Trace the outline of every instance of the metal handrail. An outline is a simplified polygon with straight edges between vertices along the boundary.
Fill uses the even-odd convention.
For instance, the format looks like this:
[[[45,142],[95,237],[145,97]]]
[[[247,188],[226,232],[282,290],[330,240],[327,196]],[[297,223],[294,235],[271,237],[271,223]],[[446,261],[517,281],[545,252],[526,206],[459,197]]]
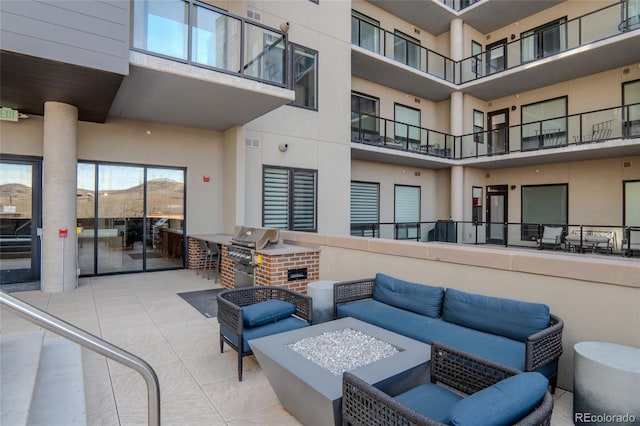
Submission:
[[[152,367],[145,361],[137,356],[122,349],[71,324],[39,309],[10,295],[5,290],[0,290],[0,303],[27,320],[37,325],[61,336],[81,346],[131,368],[141,374],[147,384],[148,408],[148,426],[160,426],[160,395],[159,382],[156,374]]]

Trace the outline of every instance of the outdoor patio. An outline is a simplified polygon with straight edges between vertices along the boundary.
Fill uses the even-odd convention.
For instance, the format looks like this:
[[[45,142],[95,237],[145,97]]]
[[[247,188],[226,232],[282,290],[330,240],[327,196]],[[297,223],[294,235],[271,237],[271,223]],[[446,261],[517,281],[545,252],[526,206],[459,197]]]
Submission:
[[[194,271],[180,270],[154,273],[121,275],[80,279],[78,289],[67,293],[49,294],[38,291],[13,292],[15,296],[113,343],[145,359],[155,370],[160,380],[162,425],[299,425],[298,421],[282,408],[270,385],[253,357],[245,358],[243,382],[238,382],[236,368],[236,353],[226,346],[223,355],[219,350],[217,318],[207,318],[182,299],[177,293],[216,288],[220,285],[196,275]],[[146,425],[146,391],[143,379],[135,372],[95,354],[83,351],[87,425]],[[572,425],[572,393],[559,389],[556,393],[552,424],[557,426]],[[2,308],[0,314],[1,334],[35,331],[37,327]],[[565,347],[565,356],[571,356],[571,348]]]

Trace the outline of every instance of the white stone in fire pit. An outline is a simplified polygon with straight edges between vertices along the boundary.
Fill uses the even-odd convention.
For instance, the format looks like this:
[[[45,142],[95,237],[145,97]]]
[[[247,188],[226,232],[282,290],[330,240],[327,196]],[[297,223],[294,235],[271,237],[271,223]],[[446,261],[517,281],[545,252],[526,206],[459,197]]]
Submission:
[[[340,425],[342,421],[341,407],[342,387],[342,373],[336,374],[292,349],[293,345],[305,339],[347,330],[356,331],[394,348],[397,352],[391,355],[355,368],[351,372],[363,380],[391,395],[396,395],[421,384],[428,380],[428,362],[430,358],[430,346],[423,343],[350,317],[287,332],[250,340],[249,344],[261,367],[279,399],[282,406],[306,426],[327,425]]]

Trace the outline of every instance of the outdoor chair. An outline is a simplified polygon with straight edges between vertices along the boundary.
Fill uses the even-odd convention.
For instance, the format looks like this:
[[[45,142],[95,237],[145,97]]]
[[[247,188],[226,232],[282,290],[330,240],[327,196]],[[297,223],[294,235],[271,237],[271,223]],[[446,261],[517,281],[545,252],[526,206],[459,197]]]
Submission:
[[[541,251],[545,245],[549,245],[553,247],[553,249],[560,248],[563,240],[564,231],[564,227],[544,226],[542,236],[538,241],[538,247]]]
[[[626,236],[622,243],[624,256],[633,256],[633,251],[640,252],[640,228],[628,228],[626,231]]]
[[[210,279],[211,270],[215,263],[214,281],[217,282],[220,274],[221,254],[217,244],[203,240],[199,240],[200,251],[196,268],[196,273],[197,275],[202,268],[202,277],[204,278],[205,269],[207,272],[207,279]]]
[[[308,326],[312,323],[312,297],[282,287],[266,286],[257,286],[225,290],[217,295],[218,307],[217,319],[220,324],[220,349],[222,354],[225,342],[237,352],[238,370],[238,379],[242,382],[243,364],[243,357],[253,354],[248,342],[252,339],[267,336]]]
[[[431,425],[549,425],[553,407],[553,399],[548,390],[548,381],[542,374],[535,372],[522,373],[440,344],[435,343],[431,346],[430,381],[394,396],[389,395],[347,371],[343,375],[342,414],[344,426]]]

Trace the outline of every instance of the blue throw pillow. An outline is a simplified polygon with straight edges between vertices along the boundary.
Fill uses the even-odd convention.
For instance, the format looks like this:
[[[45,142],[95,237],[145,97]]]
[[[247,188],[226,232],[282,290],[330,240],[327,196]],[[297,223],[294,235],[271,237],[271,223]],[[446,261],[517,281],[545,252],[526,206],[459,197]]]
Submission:
[[[288,317],[296,312],[296,306],[292,303],[280,300],[273,299],[251,305],[246,306],[242,308],[244,325],[248,327],[255,327],[275,322]]]
[[[458,402],[452,407],[449,424],[456,426],[491,426],[512,425],[520,420],[533,411],[543,398],[547,390],[548,381],[542,374],[535,372],[521,373],[501,381]]]
[[[441,314],[442,303],[445,291],[443,287],[436,287],[408,282],[380,273],[379,272],[376,276],[373,294],[373,299],[392,306],[434,318],[439,318]]]
[[[550,326],[550,314],[549,307],[544,304],[527,302],[463,292],[455,289],[447,289],[444,299],[443,308],[443,320],[452,323],[497,335],[524,342],[529,336]]]

